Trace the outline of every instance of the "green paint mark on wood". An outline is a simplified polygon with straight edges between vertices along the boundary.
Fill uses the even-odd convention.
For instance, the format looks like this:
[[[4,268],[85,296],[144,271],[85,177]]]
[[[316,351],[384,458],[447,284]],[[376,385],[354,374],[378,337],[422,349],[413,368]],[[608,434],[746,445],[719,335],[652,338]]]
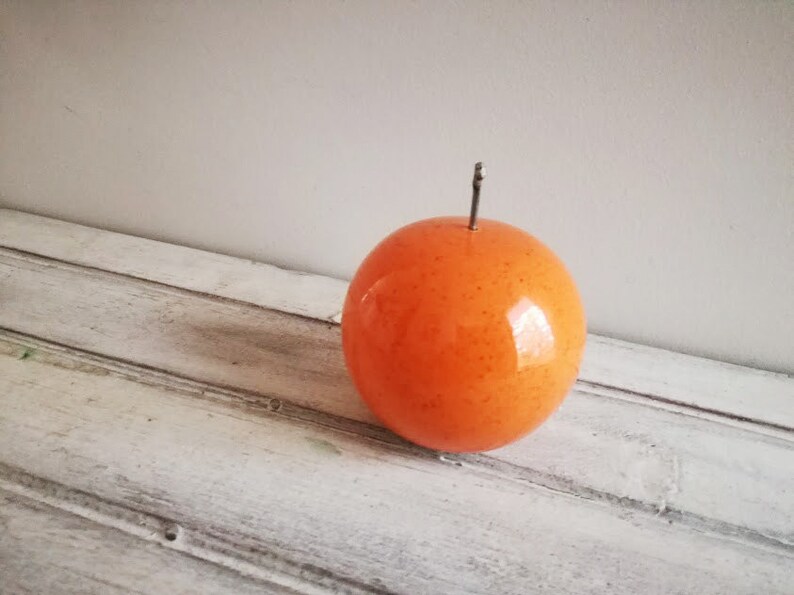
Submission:
[[[34,356],[36,352],[36,349],[31,347],[26,347],[18,359],[23,360],[24,360],[28,359]]]
[[[341,450],[331,443],[327,441],[322,439],[312,438],[307,438],[307,440],[316,450],[325,454],[329,454],[333,455],[338,456],[342,454]]]

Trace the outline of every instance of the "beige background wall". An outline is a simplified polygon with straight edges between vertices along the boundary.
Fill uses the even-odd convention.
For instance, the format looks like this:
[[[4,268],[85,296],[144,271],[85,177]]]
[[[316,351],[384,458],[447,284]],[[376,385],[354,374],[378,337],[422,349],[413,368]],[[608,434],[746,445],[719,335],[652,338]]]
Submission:
[[[794,2],[450,2],[440,1],[240,2],[12,2],[0,0],[0,204],[69,220],[347,278],[367,251],[386,233],[409,221],[437,214],[467,213],[472,162],[483,159],[489,167],[481,215],[510,221],[540,236],[568,262],[583,292],[593,332],[781,371],[794,370]]]

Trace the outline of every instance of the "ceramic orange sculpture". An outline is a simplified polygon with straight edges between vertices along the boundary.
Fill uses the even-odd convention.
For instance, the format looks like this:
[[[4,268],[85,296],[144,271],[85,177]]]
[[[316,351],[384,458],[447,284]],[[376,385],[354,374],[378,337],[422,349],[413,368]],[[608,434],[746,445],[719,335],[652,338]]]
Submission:
[[[558,407],[576,379],[586,337],[585,316],[575,284],[560,259],[548,248],[526,232],[504,223],[476,218],[484,169],[476,164],[471,217],[438,217],[413,223],[389,235],[364,259],[350,285],[343,310],[342,337],[347,365],[357,390],[376,416],[392,431],[419,445],[443,451],[468,452],[493,449],[512,442],[537,427]]]

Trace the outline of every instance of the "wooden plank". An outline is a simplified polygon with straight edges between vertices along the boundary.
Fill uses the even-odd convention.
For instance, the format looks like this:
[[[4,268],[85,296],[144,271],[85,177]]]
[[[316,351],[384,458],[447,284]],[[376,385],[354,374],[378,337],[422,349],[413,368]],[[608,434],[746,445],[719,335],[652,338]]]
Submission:
[[[749,368],[597,336],[590,334],[582,367],[581,382],[595,386],[610,387],[656,401],[660,406],[680,404],[697,409],[704,413],[716,413],[724,416],[748,420],[775,428],[794,429],[794,378],[787,375]]]
[[[0,268],[5,296],[0,314],[0,327],[176,375],[212,387],[242,391],[238,398],[267,404],[267,397],[364,424],[377,424],[351,387],[342,360],[337,326],[115,276],[19,255],[0,254]],[[654,402],[598,394],[586,386],[576,390],[554,417],[529,438],[485,456],[491,466],[510,465],[522,479],[590,499],[618,502],[622,505],[657,512],[720,532],[745,534],[750,539],[776,541],[785,544],[794,543],[794,514],[790,494],[794,493],[794,447],[790,433],[742,422],[716,423],[691,410],[685,414],[656,407]],[[445,461],[462,464],[477,457],[446,457]],[[36,342],[23,337],[31,347]]]
[[[20,486],[1,481],[12,489],[0,489],[0,592],[10,595],[33,594],[123,594],[130,593],[169,594],[235,593],[240,594],[297,592],[283,586],[262,580],[254,580],[231,569],[184,554],[144,523],[128,521],[130,531],[120,530],[111,525],[124,524],[118,516],[107,518],[107,525],[57,507],[69,503],[46,495],[42,499],[54,501],[55,506],[44,503],[41,499],[20,494]]]
[[[0,246],[200,292],[318,319],[339,322],[346,282],[321,276],[296,273],[262,264],[63,222],[7,209],[0,209]],[[794,381],[786,375],[757,370],[590,335],[580,377],[583,381],[598,387],[611,387],[652,398],[660,404],[679,404],[767,424],[772,427],[794,428]]]
[[[0,463],[179,526],[185,539],[224,538],[233,556],[259,555],[263,566],[299,561],[291,569],[335,578],[341,589],[422,593],[534,593],[788,593],[793,581],[790,548],[747,543],[735,538],[710,534],[668,519],[552,491],[511,476],[476,459],[460,467],[401,444],[367,439],[314,422],[291,418],[286,407],[276,412],[206,389],[204,395],[148,378],[131,379],[85,360],[43,348],[20,359],[20,345],[0,341]]]
[[[0,209],[0,245],[90,267],[94,267],[196,291],[247,302],[285,312],[331,321],[340,319],[342,302],[347,289],[347,283],[337,279],[287,270],[270,265],[78,225],[7,209]]]

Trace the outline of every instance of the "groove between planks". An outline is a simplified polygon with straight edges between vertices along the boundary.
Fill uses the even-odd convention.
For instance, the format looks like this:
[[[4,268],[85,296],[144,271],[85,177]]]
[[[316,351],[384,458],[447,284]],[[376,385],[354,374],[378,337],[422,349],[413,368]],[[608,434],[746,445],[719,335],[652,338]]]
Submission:
[[[773,430],[775,436],[786,437],[794,434],[794,429],[786,425],[767,421],[758,417],[744,416],[718,409],[705,407],[689,403],[682,403],[673,399],[669,399],[659,395],[631,390],[615,385],[604,384],[580,379],[576,381],[576,386],[581,390],[590,389],[607,396],[619,394],[621,398],[635,398],[650,401],[660,407],[664,407],[670,410],[723,423],[737,422],[740,427],[753,426],[759,431],[763,429]]]
[[[151,271],[142,270],[141,277],[32,255],[0,249],[0,276],[7,291],[4,302],[6,335],[21,354],[38,341],[41,352],[26,357],[87,372],[89,367],[162,390],[165,399],[171,392],[239,411],[242,419],[283,420],[366,438],[413,461],[423,461],[432,468],[460,467],[461,477],[481,478],[486,482],[511,482],[549,491],[564,499],[602,505],[621,514],[658,519],[764,551],[791,556],[793,536],[791,501],[791,435],[786,415],[746,416],[742,407],[722,409],[706,406],[710,401],[679,399],[688,392],[658,379],[649,383],[617,382],[608,367],[592,377],[609,382],[583,380],[563,410],[545,428],[516,447],[486,455],[454,456],[432,453],[405,444],[374,423],[351,394],[338,359],[338,334],[315,320],[311,303],[300,314],[308,318],[295,320],[248,300],[185,288],[146,279]],[[231,348],[245,347],[251,359],[247,373],[221,351],[212,351],[214,371],[190,366],[191,351],[170,342],[177,337],[167,321],[188,312],[209,312],[221,322],[225,316],[239,317],[240,329],[273,325],[269,331],[292,340],[310,337],[306,354],[312,359],[329,347],[330,367],[292,366],[289,351],[275,343],[251,349],[236,336],[224,336],[224,324],[203,338]],[[630,412],[639,422],[626,425],[625,440],[593,459],[596,469],[609,470],[605,462],[618,464],[605,483],[574,458],[557,457],[564,469],[543,459],[573,437],[572,452],[584,453],[589,447],[575,443],[578,431],[599,425],[585,414],[605,415],[608,410]],[[708,379],[724,368],[727,376],[762,391],[761,400],[779,405],[791,387],[790,379],[689,358],[664,361],[671,372],[682,363],[692,362],[692,386],[721,386]],[[650,441],[675,439],[676,433],[650,422],[655,419],[680,428],[679,437],[694,440],[692,448],[669,442],[656,451]],[[176,248],[122,236],[124,242],[171,256]],[[721,457],[736,457],[736,467],[719,478]],[[118,235],[89,229],[101,240],[115,244]],[[303,277],[282,271],[273,273],[280,282]],[[270,376],[268,382],[258,382],[250,373],[255,368]],[[628,479],[651,483],[633,487],[618,478],[625,470]],[[610,435],[587,442],[590,446],[609,446]],[[213,255],[182,249],[181,253],[202,260]],[[244,264],[254,271],[271,271],[266,265]],[[221,257],[233,270],[243,261]],[[128,326],[114,323],[114,318],[126,315]],[[310,374],[291,387],[288,379]],[[341,286],[335,284],[328,295],[335,296]],[[161,352],[147,354],[160,341]],[[131,314],[122,314],[127,299]],[[616,409],[609,401],[627,403]],[[48,309],[60,303],[61,313]],[[136,334],[138,327],[151,337]],[[182,340],[197,341],[187,334]],[[702,482],[696,475],[705,470]]]
[[[339,280],[285,270],[269,265],[64,222],[8,209],[0,209],[0,243],[10,249],[195,291],[201,294],[210,294],[321,320],[338,322],[347,283]],[[662,402],[694,405],[704,411],[729,413],[736,417],[787,428],[794,428],[794,408],[789,406],[794,394],[794,379],[787,376],[713,361],[597,336],[589,335],[581,377],[591,383],[656,397]]]
[[[4,286],[9,297],[0,311],[0,326],[53,342],[227,389],[272,396],[310,410],[371,425],[376,423],[354,392],[341,360],[337,327],[308,318],[302,318],[100,271],[87,271],[78,266],[58,264],[35,257],[4,257],[0,252],[0,273],[7,270]],[[789,544],[794,538],[794,513],[785,497],[794,487],[784,468],[792,458],[790,433],[676,406],[660,407],[658,403],[628,393],[580,384],[558,413],[527,439],[491,454],[491,458],[530,469],[548,484],[584,486],[592,494],[609,494],[619,502],[637,502],[657,512],[676,511],[719,522]],[[716,448],[731,455],[720,460],[708,454]],[[750,480],[743,468],[758,466],[757,476]]]
[[[592,381],[581,375],[574,384],[576,389],[609,398],[616,398],[641,402],[677,413],[688,415],[734,426],[748,428],[764,434],[766,429],[772,431],[769,435],[785,438],[794,435],[794,426],[769,421],[761,417],[737,415],[728,410],[706,407],[654,393],[630,389],[617,382],[613,383]],[[309,313],[300,313],[206,291],[188,288],[144,277],[48,256],[42,256],[36,253],[0,245],[0,265],[4,253],[24,261],[100,277],[117,278],[160,288],[163,292],[192,296],[211,301],[247,308],[260,309],[265,312],[274,312],[303,319],[311,323],[337,325],[338,321],[332,319],[323,319]],[[769,374],[779,378],[794,397],[794,379],[783,378],[784,374]],[[0,326],[0,329],[25,334],[22,330]],[[590,336],[590,340],[603,340],[603,338]],[[759,371],[746,369],[751,374]]]
[[[123,532],[131,536],[232,571],[241,577],[259,582],[260,587],[287,589],[296,593],[328,593],[343,590],[348,593],[387,594],[388,591],[334,574],[324,569],[287,559],[276,553],[256,548],[246,548],[240,543],[234,543],[191,526],[183,526],[175,520],[154,515],[141,508],[131,508],[122,504],[104,500],[93,494],[73,489],[59,483],[29,474],[23,470],[0,463],[0,489],[26,500],[55,508],[97,524]]]
[[[514,481],[523,482],[566,496],[628,509],[657,517],[662,516],[670,523],[684,524],[696,530],[751,543],[763,547],[794,553],[794,543],[737,525],[669,507],[660,510],[656,505],[627,497],[622,497],[527,467],[494,458],[485,454],[459,454],[434,452],[407,442],[380,426],[359,422],[299,405],[260,393],[245,392],[177,376],[164,370],[140,366],[133,363],[79,350],[0,328],[0,353],[17,351],[25,355],[32,345],[41,356],[48,352],[73,362],[74,368],[86,371],[95,368],[144,385],[154,386],[195,398],[214,401],[253,415],[274,415],[309,423],[373,440],[398,449],[407,455],[440,462],[480,473]],[[64,366],[65,362],[54,359],[47,359],[49,365]],[[4,467],[0,462],[0,477]]]
[[[789,555],[779,549],[708,534],[648,514],[562,495],[473,466],[458,468],[387,443],[363,441],[357,436],[260,410],[258,416],[211,400],[175,394],[155,384],[146,385],[43,349],[19,361],[17,351],[0,357],[7,390],[0,397],[0,450],[8,463],[28,473],[135,509],[200,530],[202,534],[230,536],[238,551],[275,552],[339,576],[357,575],[354,580],[380,589],[407,592],[524,592],[545,589],[560,593],[604,592],[637,593],[690,592],[785,593]],[[4,431],[16,427],[14,439]]]
[[[157,543],[93,521],[20,494],[18,485],[13,492],[0,487],[0,525],[4,529],[0,534],[0,591],[7,595],[21,595],[25,593],[68,594],[80,595],[94,593],[105,595],[189,593],[193,595],[232,593],[236,595],[253,595],[265,593],[294,594],[299,591],[270,582],[247,578],[233,570],[161,545]],[[300,592],[318,592],[303,587]]]

